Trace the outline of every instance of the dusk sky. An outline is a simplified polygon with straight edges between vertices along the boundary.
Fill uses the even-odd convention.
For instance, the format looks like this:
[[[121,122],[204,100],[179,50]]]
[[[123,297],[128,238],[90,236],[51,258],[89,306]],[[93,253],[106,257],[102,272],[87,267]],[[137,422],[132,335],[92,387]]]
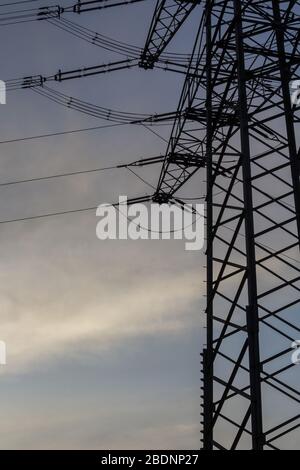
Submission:
[[[96,216],[93,212],[1,225],[0,236],[1,279],[0,296],[1,318],[0,339],[7,343],[7,366],[0,368],[1,449],[158,449],[199,449],[200,433],[200,353],[203,346],[205,258],[203,252],[186,252],[182,241],[99,241],[96,237]],[[170,127],[154,128],[159,136],[140,126],[126,126],[97,131],[1,145],[1,182],[96,168],[163,154],[170,131]],[[0,188],[0,219],[4,220],[88,207],[116,201],[121,193],[133,197],[152,193],[152,189],[126,170],[83,175]],[[120,60],[120,56],[86,43],[47,23],[35,22],[0,27],[1,53],[1,80],[7,80],[36,74],[51,75],[58,71]],[[128,112],[149,114],[176,110],[184,77],[170,72],[134,69],[60,84],[49,84],[52,88],[104,107]],[[0,141],[102,125],[107,122],[62,107],[29,90],[8,92],[7,106],[1,106],[1,124]],[[69,14],[69,19],[110,37],[142,47],[150,24],[154,3],[150,0],[139,4],[79,15]],[[190,52],[195,30],[189,21],[172,46],[178,52]],[[156,184],[160,169],[156,166],[138,173],[152,185]],[[203,177],[199,175],[193,192],[198,196],[204,194]],[[47,1],[38,1],[28,7],[48,5]],[[200,9],[191,20],[196,25],[200,17]],[[60,1],[61,5],[69,5],[71,1]]]
[[[124,60],[124,56],[84,41],[59,28],[59,21],[31,21],[5,25],[3,19],[6,12],[51,5],[51,0],[13,2],[0,2],[0,79],[8,83],[7,104],[0,106],[0,340],[7,344],[7,366],[0,366],[0,449],[156,449],[199,449],[201,436],[200,411],[200,355],[205,345],[206,259],[204,251],[186,251],[184,240],[101,241],[96,237],[97,211],[84,209],[117,202],[121,194],[133,198],[154,194],[161,168],[160,164],[135,169],[137,176],[124,168],[25,182],[20,181],[115,166],[145,158],[165,155],[172,128],[168,122],[161,126],[121,125],[82,113],[67,106],[63,106],[42,96],[43,89],[12,89],[10,80],[39,75],[49,77],[62,72]],[[281,197],[290,181],[290,167],[284,165],[279,178],[267,171],[264,179],[258,164],[253,179],[263,188],[254,188],[254,203],[270,212],[255,217],[255,238],[262,231],[261,248],[256,244],[258,286],[260,305],[272,310],[290,302],[284,313],[289,321],[283,326],[274,315],[269,326],[261,320],[261,356],[267,359],[281,350],[287,353],[276,362],[284,371],[281,384],[299,387],[299,369],[291,365],[289,350],[299,325],[299,250],[295,243],[279,260],[275,255],[289,240],[279,222],[273,231],[267,229],[283,216]],[[53,80],[45,83],[50,89],[106,109],[127,113],[152,115],[177,111],[185,75],[160,69],[148,70],[136,67],[59,83]],[[144,1],[82,14],[66,13],[63,17],[94,32],[140,48],[145,44],[156,1]],[[242,223],[237,233],[236,252],[222,274],[226,281],[214,312],[221,312],[215,334],[219,334],[233,297],[245,272],[245,229]],[[252,165],[261,152],[267,169],[281,162],[275,132],[285,133],[285,117],[282,113],[271,122],[274,134],[263,131],[256,140],[251,136]],[[262,386],[266,429],[271,429],[297,413],[297,398],[280,407],[276,387],[268,387],[267,378]],[[245,313],[249,300],[244,286],[236,302],[235,316],[229,326],[241,334],[228,339],[223,351],[233,357],[241,350],[241,336],[247,333]],[[166,51],[190,55],[202,14],[202,5],[197,7]],[[201,201],[206,191],[206,171],[198,171],[179,192],[179,198]],[[229,445],[238,430],[221,420],[216,435],[223,446]],[[215,389],[217,397],[232,372],[232,363],[216,359],[215,371],[223,376],[225,382]],[[299,448],[300,436],[299,429],[280,440],[283,448]],[[223,190],[214,193],[216,206],[221,207],[231,178],[221,172]],[[237,387],[248,389],[248,356],[241,361],[241,373]],[[237,179],[233,186],[241,207],[227,206],[243,213],[243,180]],[[241,421],[247,411],[242,401],[230,411],[231,420]],[[233,219],[219,224],[229,240],[237,222]],[[230,143],[240,149],[239,125]],[[214,253],[221,259],[225,257],[225,249],[220,242]],[[225,163],[235,165],[240,151],[236,150]],[[231,110],[238,109],[238,96],[233,94]],[[294,199],[291,191],[285,201],[293,209]],[[75,0],[60,0],[60,6],[71,6]],[[268,250],[271,255],[265,265],[259,263]],[[290,236],[296,234],[296,222],[292,219]],[[187,126],[203,126],[190,117]],[[272,374],[273,363],[260,374]],[[35,217],[61,212],[66,214],[42,218]],[[220,125],[218,140],[226,140]],[[246,57],[250,71],[253,58]],[[241,264],[238,274],[229,275]],[[282,292],[277,286],[286,281]],[[241,447],[249,445],[241,439]]]

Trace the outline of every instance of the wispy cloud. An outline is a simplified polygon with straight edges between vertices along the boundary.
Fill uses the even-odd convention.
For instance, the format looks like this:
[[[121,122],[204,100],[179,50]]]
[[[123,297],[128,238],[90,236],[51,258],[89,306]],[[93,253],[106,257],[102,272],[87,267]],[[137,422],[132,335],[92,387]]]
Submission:
[[[194,303],[200,299],[199,280],[194,272],[188,272],[182,275],[178,273],[166,277],[146,278],[140,279],[135,275],[131,276],[130,286],[119,285],[103,278],[97,279],[91,284],[85,283],[85,273],[81,272],[82,284],[76,278],[73,292],[64,293],[60,288],[55,300],[49,300],[52,288],[50,279],[48,286],[39,286],[30,293],[24,292],[25,303],[20,304],[2,295],[1,300],[1,309],[7,313],[1,325],[1,334],[8,346],[8,364],[6,368],[7,373],[20,371],[44,361],[58,360],[64,354],[71,354],[83,348],[87,351],[99,350],[108,351],[120,342],[129,341],[139,335],[160,334],[177,334],[192,324],[192,318],[188,314]],[[18,287],[18,297],[22,297],[22,287]],[[98,286],[99,296],[94,296]],[[62,287],[65,282],[62,275]]]

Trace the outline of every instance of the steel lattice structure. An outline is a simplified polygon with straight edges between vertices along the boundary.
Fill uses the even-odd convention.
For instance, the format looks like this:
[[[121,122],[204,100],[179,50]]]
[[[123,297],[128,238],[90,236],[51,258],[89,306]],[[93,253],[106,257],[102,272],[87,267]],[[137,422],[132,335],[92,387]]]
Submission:
[[[297,107],[292,105],[290,87],[292,81],[299,79],[300,53],[300,2],[272,0],[234,0],[197,2],[171,1],[158,1],[141,63],[142,67],[151,68],[174,35],[199,2],[202,16],[189,68],[185,80],[176,118],[153,201],[164,203],[180,199],[180,189],[203,167],[207,177],[207,343],[203,355],[204,385],[203,390],[204,450],[271,449],[299,447],[300,405],[300,386],[299,371],[291,362],[291,343],[299,337],[300,267],[299,243],[300,225],[299,142],[297,138],[300,121]]]
[[[201,0],[189,0],[185,1],[179,0],[158,0],[156,6],[152,22],[144,50],[141,57],[140,65],[146,69],[153,68],[153,66],[174,36],[194,9],[196,5],[200,3]]]

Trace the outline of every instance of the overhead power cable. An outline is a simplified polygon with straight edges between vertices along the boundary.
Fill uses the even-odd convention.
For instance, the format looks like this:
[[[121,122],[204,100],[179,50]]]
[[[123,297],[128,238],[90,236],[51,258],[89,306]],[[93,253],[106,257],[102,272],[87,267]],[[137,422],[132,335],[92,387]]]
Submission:
[[[0,220],[0,225],[2,225],[20,222],[39,220],[49,218],[71,214],[88,212],[97,210],[98,206],[92,206],[78,209],[52,212],[36,215],[19,218],[8,219],[4,220]],[[143,196],[139,198],[128,199],[127,204],[129,205],[133,204],[138,203],[148,202],[152,200],[152,195],[146,195],[148,196]],[[119,203],[113,203],[108,206],[115,207],[120,205]]]
[[[63,17],[63,13],[69,13],[74,12],[79,13],[91,10],[84,9],[84,5],[92,3],[103,3],[98,1],[96,2],[82,2],[71,6],[65,7],[58,5],[47,6],[36,9],[17,10],[0,14],[0,25],[8,21],[12,25],[11,21],[22,22],[40,20],[44,20],[72,35],[92,44],[102,48],[122,55],[129,58],[140,58],[142,53],[143,49],[140,47],[116,40],[83,26]],[[161,55],[159,62],[176,61],[177,64],[183,64],[187,65],[191,59],[191,55],[180,53],[172,53],[168,52]],[[135,0],[135,2],[118,2],[108,5],[97,7],[97,9],[107,8],[113,6],[118,6],[145,0]]]
[[[49,133],[25,137],[10,139],[0,141],[0,145],[2,144],[6,144],[38,140],[47,138],[60,136],[78,134],[76,133],[90,132],[94,131],[114,128],[121,127],[129,125],[134,123],[113,123],[115,124],[110,124],[85,128]],[[159,138],[165,141],[165,139],[152,129],[148,127],[144,123],[140,124],[146,129],[150,131]]]
[[[1,2],[0,7],[8,6],[11,7],[11,6],[23,4],[34,3],[38,1],[41,1],[39,0],[20,0],[22,1],[18,1],[7,3],[2,3]]]
[[[140,159],[136,161],[129,163],[125,164],[121,164],[110,166],[84,170],[54,174],[46,176],[31,178],[24,179],[14,180],[3,182],[0,181],[0,187],[6,187],[20,184],[36,182],[48,180],[52,180],[66,177],[103,172],[106,171],[110,171],[116,169],[128,169],[131,167],[138,167],[147,166],[159,163],[162,163],[163,159],[164,158],[161,156],[156,157]],[[135,176],[139,177],[136,173]]]
[[[128,5],[143,2],[146,0],[127,0],[123,1],[107,0],[96,0],[94,1],[90,1],[84,2],[82,1],[68,5],[69,6],[53,5],[43,6],[39,8],[26,8],[15,10],[11,10],[1,13],[0,14],[0,26],[37,21],[41,21],[53,18],[61,18],[61,16],[67,13],[80,14],[86,12],[97,10],[102,10],[110,8]],[[13,4],[3,5],[1,6],[21,5],[21,2],[14,2]]]
[[[95,0],[91,1],[78,1],[78,3],[73,7],[75,12],[80,14],[81,13],[104,9],[132,4],[139,3],[140,3],[146,0]]]
[[[59,82],[87,77],[104,74],[113,71],[130,69],[138,65],[136,60],[127,59],[125,60],[106,63],[94,66],[77,68],[64,72],[60,70],[55,74],[46,76],[38,75],[23,76],[22,78],[10,79],[5,81],[7,91],[13,91],[22,89],[44,87],[46,83],[53,82]]]
[[[79,213],[83,213],[87,212],[96,211],[99,205],[82,208],[62,211],[52,212],[19,218],[8,219],[4,220],[0,220],[0,225],[5,225],[19,222],[23,222],[39,220],[68,215]],[[131,205],[139,203],[151,202],[153,199],[153,195],[148,195],[137,198],[127,199],[127,205]],[[275,253],[276,250],[265,244],[260,244],[271,252]],[[117,203],[108,204],[108,206],[118,208],[122,206],[122,202],[121,205],[119,202]],[[170,201],[170,203],[178,204],[182,209],[182,205],[179,199],[175,199],[174,202]],[[290,256],[283,254],[282,256],[293,261],[300,262]],[[240,237],[245,238],[245,235],[239,233]],[[227,226],[224,227],[233,230]]]
[[[138,61],[129,59],[96,66],[86,67],[64,72],[60,70],[57,74],[49,76],[35,75],[6,81],[7,90],[12,91],[20,89],[30,89],[40,95],[52,101],[65,107],[73,109],[90,116],[118,123],[138,124],[147,123],[147,125],[169,125],[174,121],[175,113],[169,113],[154,115],[118,111],[92,104],[80,99],[62,93],[47,86],[46,83],[51,82],[62,82],[68,80],[72,80],[106,73],[111,71],[128,69],[138,66]]]
[[[71,80],[100,75],[113,72],[132,69],[138,67],[139,63],[139,59],[128,59],[127,59],[95,65],[94,66],[82,67],[66,71],[59,70],[57,73],[50,75],[27,75],[20,78],[9,79],[5,81],[7,91],[14,91],[23,89],[44,87],[45,83],[54,82],[62,82],[67,80]],[[184,66],[181,70],[177,69],[173,69],[173,66],[178,67],[178,64],[167,62],[160,62],[155,66],[160,69],[174,71],[184,73]]]
[[[39,88],[33,88],[32,91],[50,100],[67,108],[75,110],[87,115],[113,122],[125,124],[141,124],[145,123],[149,126],[154,124],[159,126],[172,124],[174,117],[174,113],[170,113],[163,115],[151,115],[125,112],[112,110],[112,109],[101,107],[74,97],[65,95],[65,94],[52,89],[46,86]]]
[[[32,136],[18,138],[5,140],[0,141],[0,144],[7,144],[21,142],[36,140],[47,138],[55,136],[61,136],[70,134],[74,134],[99,130],[120,127],[129,124],[120,124],[116,123],[118,124],[110,124],[85,128],[78,129],[58,132],[48,133]]]
[[[138,46],[119,41],[83,26],[65,18],[58,19],[49,19],[48,22],[62,30],[91,44],[102,48],[103,49],[122,55],[128,58],[133,58],[140,59],[143,49]],[[178,63],[188,64],[192,58],[189,54],[166,52],[160,55],[159,61],[163,62],[168,61],[175,61]]]

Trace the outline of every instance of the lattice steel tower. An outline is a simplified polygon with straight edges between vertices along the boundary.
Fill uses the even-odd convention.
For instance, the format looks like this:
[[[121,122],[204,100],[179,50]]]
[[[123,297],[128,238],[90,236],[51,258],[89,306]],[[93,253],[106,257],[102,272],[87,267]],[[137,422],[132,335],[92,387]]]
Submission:
[[[161,203],[180,201],[180,191],[197,172],[205,170],[207,177],[207,343],[203,355],[204,385],[203,407],[204,449],[254,449],[300,448],[300,370],[291,362],[292,342],[300,338],[300,264],[299,245],[300,223],[299,146],[299,115],[297,103],[291,104],[291,85],[299,79],[300,53],[300,1],[262,0],[192,1],[158,0],[140,66],[151,69],[187,17],[201,11],[201,21],[182,92],[175,122],[154,199]]]

